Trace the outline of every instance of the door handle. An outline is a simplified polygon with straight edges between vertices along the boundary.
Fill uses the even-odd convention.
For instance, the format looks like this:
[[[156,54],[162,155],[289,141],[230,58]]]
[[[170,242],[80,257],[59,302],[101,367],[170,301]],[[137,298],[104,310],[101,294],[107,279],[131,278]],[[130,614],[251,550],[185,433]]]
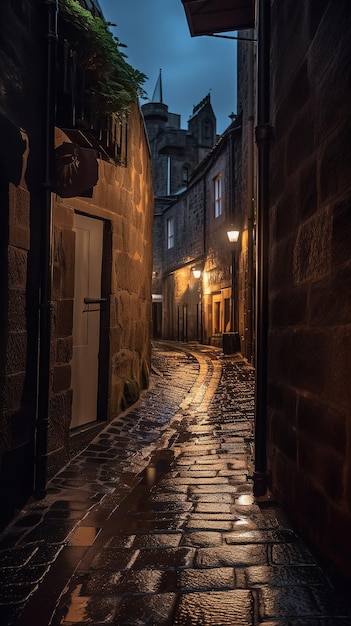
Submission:
[[[96,308],[89,308],[90,305],[99,305],[104,303],[107,302],[107,298],[93,298],[85,297],[84,300],[85,307],[82,313],[87,312],[91,312],[100,311],[100,307]]]
[[[89,305],[90,304],[101,304],[105,302],[107,302],[107,298],[91,298],[85,297],[84,299],[84,303]]]

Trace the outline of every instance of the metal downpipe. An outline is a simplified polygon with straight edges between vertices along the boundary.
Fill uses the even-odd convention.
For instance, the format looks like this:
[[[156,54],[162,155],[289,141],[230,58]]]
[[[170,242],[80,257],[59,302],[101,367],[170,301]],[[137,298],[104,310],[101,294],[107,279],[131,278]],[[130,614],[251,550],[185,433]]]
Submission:
[[[269,235],[269,154],[272,135],[272,129],[269,123],[270,109],[269,103],[270,97],[269,89],[270,83],[270,0],[259,0],[258,7],[258,31],[257,108],[256,142],[258,147],[258,192],[257,215],[257,252],[256,261],[257,265],[256,288],[256,357],[255,361],[256,371],[255,426],[255,459],[254,482],[254,496],[263,497],[267,491],[267,456],[266,449],[267,427],[267,377],[268,319],[268,257]]]
[[[45,37],[47,42],[46,87],[45,115],[43,136],[44,140],[43,153],[43,203],[41,225],[40,290],[38,379],[36,429],[36,466],[34,492],[35,497],[39,499],[46,495],[47,465],[48,414],[49,408],[50,367],[51,320],[52,312],[51,292],[52,280],[52,248],[53,244],[52,229],[52,192],[54,188],[54,144],[56,81],[57,29],[58,0],[44,0],[43,5],[47,12]]]
[[[254,358],[253,349],[254,343],[253,339],[254,311],[254,87],[254,50],[255,44],[253,31],[250,31],[251,37],[251,41],[247,43],[248,57],[248,101],[247,124],[248,171],[247,174],[247,216],[248,238],[248,266],[247,289],[247,315],[246,326],[247,330],[246,335],[246,356],[250,363],[254,363]]]

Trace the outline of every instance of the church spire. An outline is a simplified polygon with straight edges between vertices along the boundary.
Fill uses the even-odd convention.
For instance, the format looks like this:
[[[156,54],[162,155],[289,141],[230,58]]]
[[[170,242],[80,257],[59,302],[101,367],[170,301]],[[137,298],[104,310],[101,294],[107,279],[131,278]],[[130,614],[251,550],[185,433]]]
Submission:
[[[162,84],[162,71],[160,68],[158,78],[156,84],[151,101],[152,102],[154,102],[163,103]]]

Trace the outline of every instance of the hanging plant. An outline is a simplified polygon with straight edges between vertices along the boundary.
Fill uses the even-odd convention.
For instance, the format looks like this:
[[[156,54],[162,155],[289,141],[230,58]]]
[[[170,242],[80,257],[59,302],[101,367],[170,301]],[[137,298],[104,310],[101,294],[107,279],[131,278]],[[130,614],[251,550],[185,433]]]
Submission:
[[[104,115],[117,114],[122,118],[127,114],[132,103],[136,101],[138,97],[145,98],[146,96],[143,85],[147,77],[127,63],[126,56],[120,48],[127,47],[113,35],[109,29],[112,24],[99,17],[95,17],[87,10],[82,7],[77,0],[59,0],[59,39],[67,39],[72,50],[76,53],[78,66],[84,71],[89,78],[93,106],[97,115]]]

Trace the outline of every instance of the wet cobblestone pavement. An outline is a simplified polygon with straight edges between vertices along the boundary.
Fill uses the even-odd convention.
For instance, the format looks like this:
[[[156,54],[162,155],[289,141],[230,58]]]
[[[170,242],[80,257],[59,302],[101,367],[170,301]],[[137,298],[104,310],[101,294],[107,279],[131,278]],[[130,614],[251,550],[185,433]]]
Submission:
[[[41,501],[31,501],[0,537],[0,626],[137,625],[230,626],[351,626],[351,611],[344,594],[333,586],[327,575],[294,531],[283,511],[272,502],[260,507],[252,496],[252,468],[254,401],[254,372],[239,355],[225,356],[221,351],[204,346],[171,344],[156,342],[153,351],[154,372],[149,389],[134,406],[107,426],[82,453],[73,460],[49,483],[47,496]]]

